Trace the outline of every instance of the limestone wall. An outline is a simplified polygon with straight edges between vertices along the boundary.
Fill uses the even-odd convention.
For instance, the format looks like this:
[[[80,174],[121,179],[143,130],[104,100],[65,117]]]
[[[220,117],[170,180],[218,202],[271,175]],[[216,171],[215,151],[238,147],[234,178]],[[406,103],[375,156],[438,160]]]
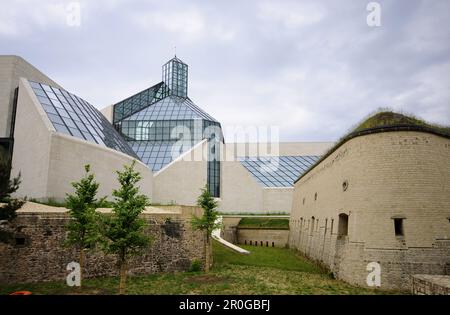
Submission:
[[[290,213],[290,209],[292,208],[292,202],[294,188],[290,187],[283,188],[277,187],[269,188],[268,186],[263,189],[263,204],[262,213]]]
[[[108,121],[112,124],[113,122],[113,117],[114,105],[109,105],[100,110],[101,112]]]
[[[246,170],[239,161],[224,161],[220,163],[222,168],[221,177],[221,195],[219,207],[219,210],[223,212],[263,212],[263,187],[258,184],[251,174],[251,173]]]
[[[68,223],[69,219],[65,208],[54,208],[31,203],[27,203],[13,222],[13,226],[16,231],[15,238],[11,244],[0,243],[0,282],[5,284],[55,280],[65,281],[67,274],[66,267],[69,262],[78,261],[78,254],[75,249],[62,247],[66,234],[64,226]],[[172,207],[172,209],[160,209],[150,208],[143,216],[149,224],[146,232],[154,238],[153,242],[144,255],[131,260],[129,264],[130,274],[148,274],[161,272],[184,271],[188,270],[192,261],[199,258],[203,263],[204,253],[204,234],[191,229],[189,221],[193,212],[200,216],[201,212],[198,208],[190,207]],[[99,276],[113,276],[118,275],[115,256],[106,256],[100,251],[87,252],[84,276],[89,278]],[[170,217],[170,222],[166,220]]]
[[[299,250],[330,268],[336,276],[349,282],[365,286],[368,273],[366,267],[369,262],[379,262],[381,266],[381,285],[385,288],[410,288],[412,274],[422,273],[439,274],[444,273],[446,264],[450,262],[450,173],[450,140],[433,134],[411,131],[399,131],[372,134],[354,138],[346,142],[297,182],[295,187],[290,224],[290,246]],[[347,235],[339,235],[339,214],[348,215],[348,224]],[[394,219],[401,219],[403,226],[403,235],[395,235]]]
[[[412,293],[418,295],[450,295],[450,276],[434,275],[414,275],[413,278]]]
[[[14,91],[19,85],[19,81],[20,77],[24,77],[30,80],[45,83],[58,87],[60,86],[22,58],[18,56],[7,55],[5,56],[0,56],[0,137],[9,137],[10,135],[12,107],[13,107]]]
[[[207,182],[207,142],[204,140],[192,149],[184,154],[156,173],[154,175],[154,202],[164,204],[168,204],[175,203],[181,205],[188,205],[192,206],[196,205],[198,196],[201,194],[201,189],[204,188]]]
[[[108,196],[112,200],[112,190],[120,187],[117,178],[116,170],[123,170],[123,165],[130,165],[134,159],[127,155],[109,148],[72,137],[56,133],[52,133],[50,151],[47,196],[57,199],[65,198],[65,194],[74,190],[70,183],[74,181],[78,181],[84,174],[84,165],[91,164],[91,171],[95,173],[96,181],[100,183],[98,192],[98,196]],[[153,202],[153,175],[150,169],[140,161],[136,160],[135,170],[139,172],[142,178],[138,184],[141,193],[147,195]]]

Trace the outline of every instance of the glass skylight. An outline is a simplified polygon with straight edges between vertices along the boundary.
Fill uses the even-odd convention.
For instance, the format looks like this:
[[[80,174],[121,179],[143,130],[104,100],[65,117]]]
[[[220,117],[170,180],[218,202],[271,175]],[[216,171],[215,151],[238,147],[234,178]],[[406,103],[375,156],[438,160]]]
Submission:
[[[319,159],[319,156],[281,156],[277,157],[243,157],[239,158],[240,163],[245,167],[262,186],[269,187],[293,187],[294,182],[301,175]]]
[[[75,95],[63,90],[43,84],[29,81],[31,86],[41,105],[57,132],[69,135],[114,149],[136,158],[138,158],[131,148],[121,136],[98,110],[89,103]]]

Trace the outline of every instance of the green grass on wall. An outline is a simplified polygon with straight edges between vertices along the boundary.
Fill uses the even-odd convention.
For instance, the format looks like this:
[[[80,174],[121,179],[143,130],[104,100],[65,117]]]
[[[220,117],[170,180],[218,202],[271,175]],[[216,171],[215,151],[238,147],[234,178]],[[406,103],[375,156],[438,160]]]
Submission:
[[[240,220],[238,227],[240,228],[263,229],[289,229],[289,219],[285,218],[261,218],[245,217]]]

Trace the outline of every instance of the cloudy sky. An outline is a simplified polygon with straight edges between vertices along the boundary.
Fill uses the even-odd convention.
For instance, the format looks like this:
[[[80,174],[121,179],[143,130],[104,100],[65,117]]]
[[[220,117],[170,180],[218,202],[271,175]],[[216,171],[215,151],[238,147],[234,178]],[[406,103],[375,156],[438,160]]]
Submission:
[[[174,45],[178,56],[189,65],[189,95],[196,103],[226,126],[279,126],[281,141],[335,141],[365,116],[381,107],[387,107],[413,114],[436,123],[450,125],[450,0],[428,1],[401,0],[379,1],[381,11],[380,26],[368,26],[368,1],[359,0],[311,1],[241,1],[186,1],[89,0],[83,1],[28,1],[10,0],[2,4],[0,15],[0,54],[15,54],[23,57],[68,90],[82,97],[100,109],[161,81],[161,65],[174,56]],[[81,7],[79,25],[76,18],[77,2]]]

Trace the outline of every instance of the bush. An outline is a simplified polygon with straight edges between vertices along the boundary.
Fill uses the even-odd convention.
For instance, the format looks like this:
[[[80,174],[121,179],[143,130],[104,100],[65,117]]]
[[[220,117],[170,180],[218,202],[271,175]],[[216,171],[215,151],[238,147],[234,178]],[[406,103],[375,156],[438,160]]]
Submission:
[[[202,264],[200,260],[196,259],[192,261],[191,264],[190,269],[189,267],[189,272],[198,272],[202,270]]]

